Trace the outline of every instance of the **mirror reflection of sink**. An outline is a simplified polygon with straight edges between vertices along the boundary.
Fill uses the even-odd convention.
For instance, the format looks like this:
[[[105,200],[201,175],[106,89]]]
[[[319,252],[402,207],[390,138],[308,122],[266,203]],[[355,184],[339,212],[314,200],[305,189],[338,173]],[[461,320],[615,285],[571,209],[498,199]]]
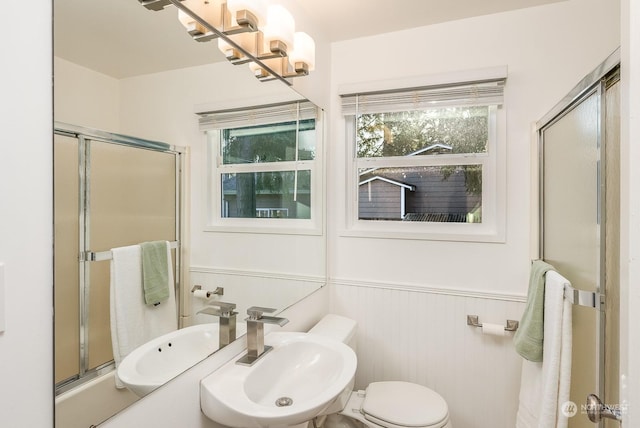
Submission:
[[[325,337],[307,333],[275,332],[265,336],[265,344],[274,348],[251,366],[238,365],[235,358],[201,381],[201,407],[206,416],[219,423],[230,427],[249,428],[279,427],[300,424],[322,414],[345,390],[351,391],[357,363],[355,352],[345,344]]]
[[[219,336],[218,323],[208,323],[191,326],[168,333],[150,341],[137,348],[123,359],[117,369],[118,376],[124,385],[138,396],[144,396],[202,360],[218,349],[218,340]],[[246,333],[246,327],[244,323],[237,323],[237,335],[239,336]]]

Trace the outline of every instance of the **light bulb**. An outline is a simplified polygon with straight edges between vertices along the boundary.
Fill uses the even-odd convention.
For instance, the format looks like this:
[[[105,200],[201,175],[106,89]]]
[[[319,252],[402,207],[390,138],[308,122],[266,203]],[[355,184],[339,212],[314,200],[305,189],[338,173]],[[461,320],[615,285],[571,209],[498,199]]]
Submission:
[[[289,54],[289,61],[291,65],[295,67],[295,62],[300,62],[304,63],[308,66],[308,70],[311,71],[315,69],[315,41],[307,33],[301,32],[296,32],[294,36],[294,48]]]
[[[294,43],[295,22],[293,17],[287,9],[280,5],[272,5],[268,7],[267,18],[267,23],[263,31],[265,43],[268,47],[271,41],[280,41],[286,45],[288,50],[293,49]]]

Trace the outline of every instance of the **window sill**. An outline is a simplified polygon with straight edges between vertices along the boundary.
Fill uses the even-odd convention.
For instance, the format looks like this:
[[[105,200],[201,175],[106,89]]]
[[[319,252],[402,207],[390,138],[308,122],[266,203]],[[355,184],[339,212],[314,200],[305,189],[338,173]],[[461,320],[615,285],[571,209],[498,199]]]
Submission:
[[[410,223],[391,222],[385,221],[364,221],[358,220],[351,226],[340,231],[339,236],[344,237],[390,239],[465,242],[494,243],[506,243],[504,228],[496,228],[486,224],[472,223],[457,224],[429,223],[414,222]]]
[[[275,234],[282,235],[298,235],[321,236],[323,233],[322,227],[312,220],[280,219],[242,219],[227,218],[220,219],[214,224],[209,224],[204,227],[204,232],[231,233]]]

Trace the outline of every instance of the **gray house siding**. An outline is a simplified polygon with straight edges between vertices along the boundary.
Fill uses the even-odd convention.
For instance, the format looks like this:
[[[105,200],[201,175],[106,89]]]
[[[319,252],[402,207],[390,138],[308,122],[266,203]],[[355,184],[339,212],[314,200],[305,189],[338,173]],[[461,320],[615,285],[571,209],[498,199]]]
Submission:
[[[402,219],[400,191],[405,191],[405,202],[406,220],[419,221],[466,221],[467,214],[478,210],[481,206],[481,195],[473,194],[467,191],[465,172],[462,168],[456,168],[446,178],[441,169],[436,167],[416,167],[412,168],[378,168],[360,176],[360,182],[365,184],[359,185],[359,219]],[[409,191],[397,185],[380,180],[366,181],[374,177],[381,177],[407,185],[414,186],[415,191]]]
[[[384,181],[376,180],[371,182],[363,184],[359,187],[359,218],[364,219],[394,219],[398,220],[402,218],[401,213],[401,192],[406,191],[401,187]]]
[[[431,213],[454,214],[465,214],[473,210],[476,205],[482,201],[480,195],[471,195],[467,192],[465,176],[463,170],[459,170],[454,172],[446,178],[438,171],[431,171],[419,174],[412,174],[406,177],[405,181],[415,185],[417,191],[407,194],[407,213]]]

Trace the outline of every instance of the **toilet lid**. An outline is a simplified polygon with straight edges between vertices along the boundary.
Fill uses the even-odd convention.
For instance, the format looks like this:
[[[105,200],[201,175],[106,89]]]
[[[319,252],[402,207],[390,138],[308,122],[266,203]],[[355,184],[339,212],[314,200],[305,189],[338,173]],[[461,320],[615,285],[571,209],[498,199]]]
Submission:
[[[361,409],[366,419],[385,427],[391,428],[396,427],[426,427],[439,426],[448,419],[448,407],[444,399],[438,394],[430,389],[423,386],[406,382],[391,381],[387,382],[373,382],[367,388],[365,398]]]

